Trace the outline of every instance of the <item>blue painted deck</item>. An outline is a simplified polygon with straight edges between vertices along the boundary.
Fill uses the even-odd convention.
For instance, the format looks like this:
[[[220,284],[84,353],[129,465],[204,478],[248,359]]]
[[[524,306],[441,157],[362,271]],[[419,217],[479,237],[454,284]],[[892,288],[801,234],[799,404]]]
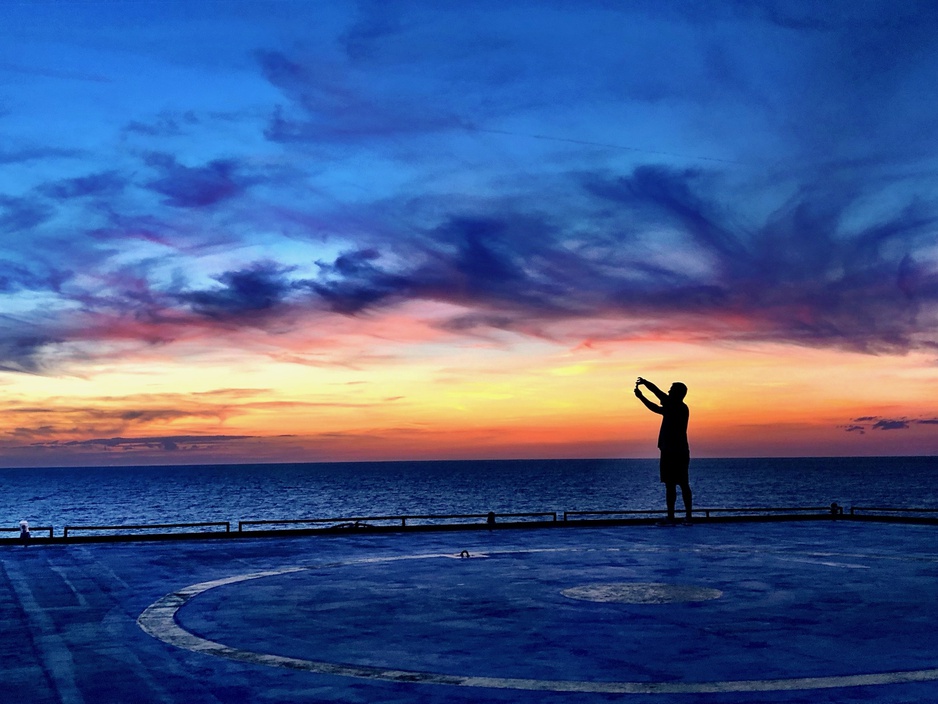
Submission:
[[[11,702],[115,703],[352,702],[917,702],[938,701],[938,530],[933,526],[832,522],[719,524],[664,528],[649,526],[326,536],[165,542],[0,547],[0,680]]]

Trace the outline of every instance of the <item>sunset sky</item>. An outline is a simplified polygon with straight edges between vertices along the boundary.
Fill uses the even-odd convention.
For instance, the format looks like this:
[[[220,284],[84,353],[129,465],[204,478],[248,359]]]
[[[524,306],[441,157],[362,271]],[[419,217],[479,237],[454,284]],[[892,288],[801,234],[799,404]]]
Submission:
[[[694,456],[938,454],[938,4],[931,2],[500,0],[309,0],[13,0],[0,6],[0,466],[528,457],[654,457],[658,421],[631,394],[636,376],[687,383]]]

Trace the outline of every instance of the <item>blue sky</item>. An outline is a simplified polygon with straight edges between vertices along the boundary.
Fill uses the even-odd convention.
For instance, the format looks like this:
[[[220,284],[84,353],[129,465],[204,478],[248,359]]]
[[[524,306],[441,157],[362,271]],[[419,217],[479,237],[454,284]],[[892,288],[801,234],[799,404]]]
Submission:
[[[93,1],[5,3],[0,46],[0,284],[0,362],[9,386],[18,375],[94,377],[99,365],[158,354],[184,364],[195,347],[281,358],[345,330],[401,315],[433,330],[434,355],[483,339],[525,350],[545,340],[561,346],[667,338],[720,347],[766,343],[855,354],[934,356],[938,294],[936,231],[938,9],[928,2],[499,2]],[[431,343],[402,323],[396,356],[419,358]],[[361,358],[364,350],[346,340],[330,353],[330,363]]]

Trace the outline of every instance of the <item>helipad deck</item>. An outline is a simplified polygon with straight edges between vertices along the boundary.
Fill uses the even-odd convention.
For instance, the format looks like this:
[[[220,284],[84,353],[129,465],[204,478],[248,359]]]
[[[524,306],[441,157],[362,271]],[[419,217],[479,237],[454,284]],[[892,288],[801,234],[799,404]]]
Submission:
[[[0,547],[0,681],[11,702],[115,703],[350,702],[913,702],[938,701],[938,530],[934,526],[829,521],[782,523],[742,523],[668,527],[640,526],[238,539],[135,543],[11,546]]]

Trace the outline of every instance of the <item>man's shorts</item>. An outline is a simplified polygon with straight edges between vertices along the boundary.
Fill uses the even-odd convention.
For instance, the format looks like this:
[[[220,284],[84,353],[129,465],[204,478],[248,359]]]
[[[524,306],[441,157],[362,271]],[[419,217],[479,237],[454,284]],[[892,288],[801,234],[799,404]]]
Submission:
[[[684,451],[662,450],[660,461],[660,481],[667,484],[684,485],[689,483],[688,474],[690,458],[689,451]]]

